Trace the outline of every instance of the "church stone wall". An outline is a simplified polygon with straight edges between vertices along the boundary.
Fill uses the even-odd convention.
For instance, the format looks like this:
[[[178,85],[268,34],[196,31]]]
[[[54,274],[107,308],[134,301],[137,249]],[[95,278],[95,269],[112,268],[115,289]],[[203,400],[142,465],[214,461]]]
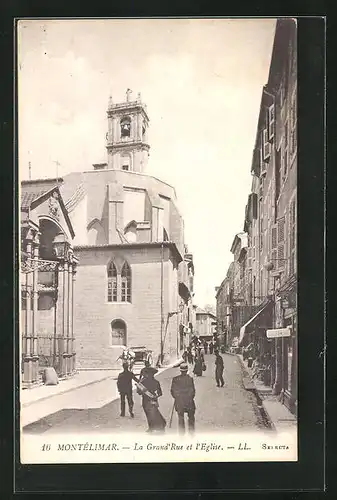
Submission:
[[[132,276],[132,294],[131,303],[107,303],[107,288],[106,267],[110,259],[114,256],[114,252],[108,249],[84,250],[76,250],[81,264],[78,269],[75,293],[75,311],[74,326],[76,333],[77,365],[78,369],[110,369],[119,366],[116,360],[121,351],[120,347],[111,345],[111,322],[116,319],[122,319],[127,325],[127,342],[128,346],[144,345],[148,348],[153,350],[153,361],[157,360],[160,350],[161,308],[161,249],[135,249],[125,249],[123,256],[131,266]],[[163,305],[164,327],[170,307],[170,293],[169,286],[171,274],[175,274],[169,256],[169,249],[164,249],[164,259],[163,266],[164,276]],[[168,356],[173,354],[177,342],[173,335],[178,333],[172,330],[172,321],[170,327],[170,333],[166,338],[164,350]],[[121,256],[121,249],[117,252]]]

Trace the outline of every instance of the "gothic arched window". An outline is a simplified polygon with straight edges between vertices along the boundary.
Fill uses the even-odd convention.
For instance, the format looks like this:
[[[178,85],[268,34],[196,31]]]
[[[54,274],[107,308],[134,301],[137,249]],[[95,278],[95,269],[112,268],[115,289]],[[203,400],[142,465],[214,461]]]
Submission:
[[[131,270],[129,265],[125,262],[122,268],[121,275],[121,301],[124,302],[131,302]]]
[[[131,131],[131,120],[129,116],[125,116],[127,117],[122,117],[120,121],[121,137],[130,137]]]
[[[108,266],[107,272],[108,284],[108,302],[117,302],[117,270],[115,265],[112,261]]]

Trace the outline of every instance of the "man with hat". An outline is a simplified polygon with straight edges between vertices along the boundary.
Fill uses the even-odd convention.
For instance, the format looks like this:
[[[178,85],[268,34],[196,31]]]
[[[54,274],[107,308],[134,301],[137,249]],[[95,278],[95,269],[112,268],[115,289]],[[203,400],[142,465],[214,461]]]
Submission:
[[[179,433],[183,434],[185,431],[185,421],[184,416],[187,412],[188,420],[188,427],[190,432],[194,432],[195,426],[195,409],[196,409],[194,400],[195,396],[195,388],[193,378],[188,375],[188,365],[185,363],[180,363],[180,370],[181,374],[173,378],[171,388],[171,394],[174,399],[174,407],[178,415]]]
[[[132,380],[138,381],[133,373],[129,370],[129,366],[127,362],[123,362],[123,371],[118,375],[117,382],[117,388],[120,394],[121,408],[121,417],[125,417],[125,398],[128,401],[129,411],[131,418],[134,418],[133,408],[134,404],[132,394],[133,389],[132,386]]]

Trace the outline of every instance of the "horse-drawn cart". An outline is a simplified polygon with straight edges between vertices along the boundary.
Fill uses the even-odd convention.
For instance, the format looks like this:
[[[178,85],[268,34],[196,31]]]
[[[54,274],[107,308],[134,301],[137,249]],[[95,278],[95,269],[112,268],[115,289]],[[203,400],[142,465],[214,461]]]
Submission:
[[[129,348],[131,349],[130,350],[134,352],[135,355],[133,365],[135,366],[144,365],[147,360],[151,366],[153,361],[152,356],[152,350],[147,349],[145,346],[133,346]]]

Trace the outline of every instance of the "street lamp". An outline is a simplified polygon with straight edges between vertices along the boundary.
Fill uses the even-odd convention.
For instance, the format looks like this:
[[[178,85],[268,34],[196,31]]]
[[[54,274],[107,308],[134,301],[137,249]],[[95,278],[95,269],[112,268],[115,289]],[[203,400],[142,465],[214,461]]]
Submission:
[[[53,241],[53,248],[54,254],[58,260],[64,260],[67,258],[70,245],[66,239],[64,233],[60,233],[58,234],[57,234]]]
[[[264,266],[264,268],[268,271],[270,271],[274,269],[274,265],[273,262],[276,261],[287,261],[290,259],[288,258],[284,258],[280,259],[269,259],[269,260]]]

